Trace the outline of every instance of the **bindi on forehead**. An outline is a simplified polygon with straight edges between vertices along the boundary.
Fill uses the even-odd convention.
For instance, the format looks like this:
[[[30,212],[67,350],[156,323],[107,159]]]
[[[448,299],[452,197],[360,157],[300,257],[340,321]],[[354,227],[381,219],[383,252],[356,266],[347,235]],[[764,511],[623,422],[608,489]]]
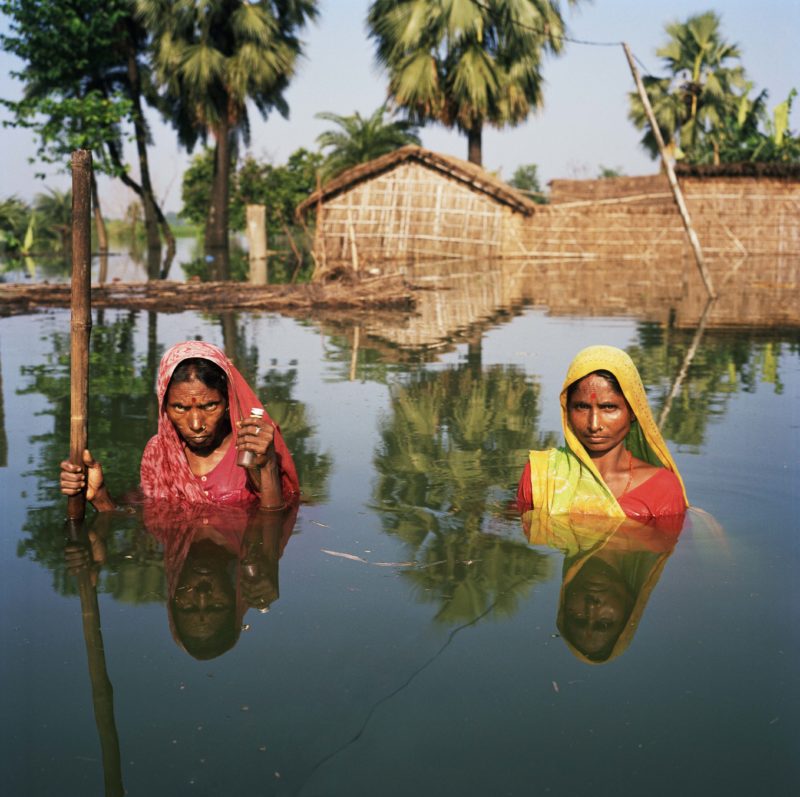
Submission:
[[[596,401],[597,397],[596,393],[594,392],[593,391],[590,395],[590,397],[592,401]]]

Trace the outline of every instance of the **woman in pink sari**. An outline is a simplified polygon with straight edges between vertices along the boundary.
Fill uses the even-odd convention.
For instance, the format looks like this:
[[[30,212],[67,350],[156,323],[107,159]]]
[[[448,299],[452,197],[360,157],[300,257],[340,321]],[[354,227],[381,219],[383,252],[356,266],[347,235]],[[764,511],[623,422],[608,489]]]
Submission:
[[[251,416],[251,408],[264,408],[238,370],[218,347],[202,341],[186,341],[170,348],[161,359],[157,384],[159,407],[158,433],[145,446],[141,466],[141,485],[145,498],[197,504],[229,505],[256,504],[263,510],[279,510],[299,499],[299,486],[293,461],[278,427],[265,412],[262,417]],[[72,496],[85,488],[87,498],[99,512],[112,510],[115,505],[105,484],[101,465],[86,450],[84,454],[84,467],[61,462],[61,492]],[[237,454],[241,451],[251,451],[256,457],[247,469],[236,465]]]

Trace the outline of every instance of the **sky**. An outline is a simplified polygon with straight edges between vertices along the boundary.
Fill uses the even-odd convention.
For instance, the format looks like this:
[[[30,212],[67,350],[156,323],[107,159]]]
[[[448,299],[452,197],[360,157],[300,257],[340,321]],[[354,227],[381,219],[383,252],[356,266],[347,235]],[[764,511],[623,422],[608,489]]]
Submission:
[[[654,173],[658,165],[639,147],[640,134],[627,119],[627,94],[635,87],[621,46],[596,46],[568,43],[560,56],[544,60],[544,106],[519,127],[485,130],[483,140],[484,167],[509,180],[519,165],[536,163],[542,180],[596,177],[601,167],[616,168],[629,175]],[[769,108],[784,100],[793,86],[800,90],[800,0],[714,0],[708,3],[697,0],[595,0],[571,9],[561,0],[570,38],[611,44],[625,40],[650,74],[664,74],[655,51],[665,40],[664,24],[712,9],[722,17],[722,36],[740,46],[744,66],[757,91],[769,89]],[[375,63],[373,43],[367,37],[365,19],[369,0],[319,0],[319,18],[303,31],[304,56],[285,96],[291,109],[288,120],[274,112],[264,121],[252,110],[251,154],[279,165],[299,146],[316,149],[316,137],[332,125],[314,117],[319,112],[369,115],[386,100],[387,77]],[[51,168],[44,182],[34,176],[43,167],[28,162],[36,148],[30,131],[1,129],[0,170],[3,180],[0,198],[16,195],[28,201],[48,187],[67,188],[70,177]],[[180,210],[181,176],[191,156],[179,148],[173,131],[150,113],[153,136],[151,165],[156,192],[166,210]],[[438,125],[428,125],[419,132],[424,147],[466,159],[466,138]],[[102,179],[100,187],[104,216],[120,217],[133,196],[119,181]],[[8,75],[21,65],[8,54],[0,52],[0,98],[18,99],[22,85]],[[800,97],[789,120],[792,131],[800,130]],[[132,146],[126,152],[136,175],[136,160]],[[0,16],[0,30],[7,31],[9,22]]]

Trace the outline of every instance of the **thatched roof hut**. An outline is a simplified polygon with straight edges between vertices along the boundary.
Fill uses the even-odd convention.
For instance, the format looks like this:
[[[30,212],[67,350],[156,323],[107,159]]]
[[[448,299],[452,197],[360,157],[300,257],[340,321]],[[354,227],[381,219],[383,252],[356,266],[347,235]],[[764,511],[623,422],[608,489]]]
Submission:
[[[522,218],[534,213],[537,206],[524,195],[473,164],[415,146],[407,146],[345,172],[315,192],[297,208],[300,217],[312,210],[316,212],[314,252],[318,267],[322,271],[344,265],[357,270],[374,265],[401,264],[455,257],[503,257],[512,252]]]

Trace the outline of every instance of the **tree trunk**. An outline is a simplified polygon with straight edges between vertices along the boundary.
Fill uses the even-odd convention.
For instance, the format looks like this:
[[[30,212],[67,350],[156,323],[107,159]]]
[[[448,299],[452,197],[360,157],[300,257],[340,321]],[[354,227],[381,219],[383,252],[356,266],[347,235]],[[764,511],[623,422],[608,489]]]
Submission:
[[[468,161],[482,167],[482,122],[475,122],[470,130],[467,131],[468,141]]]
[[[91,181],[92,205],[95,224],[98,248],[101,253],[107,253],[108,249],[108,237],[105,222],[103,218],[99,200],[99,196],[96,178],[94,172],[91,173]]]
[[[160,260],[161,239],[159,233],[159,226],[166,242],[166,251],[163,271],[165,275],[174,256],[176,247],[175,238],[163,214],[156,203],[149,172],[149,161],[147,149],[147,128],[142,109],[141,96],[141,81],[134,43],[135,33],[131,24],[127,41],[127,71],[130,94],[133,104],[133,116],[136,144],[140,167],[141,192],[140,196],[143,206],[148,254],[148,263]]]
[[[229,279],[228,221],[229,183],[231,153],[230,140],[230,127],[225,119],[215,131],[215,161],[209,210],[205,231],[205,244],[206,256],[210,264],[212,279]]]

